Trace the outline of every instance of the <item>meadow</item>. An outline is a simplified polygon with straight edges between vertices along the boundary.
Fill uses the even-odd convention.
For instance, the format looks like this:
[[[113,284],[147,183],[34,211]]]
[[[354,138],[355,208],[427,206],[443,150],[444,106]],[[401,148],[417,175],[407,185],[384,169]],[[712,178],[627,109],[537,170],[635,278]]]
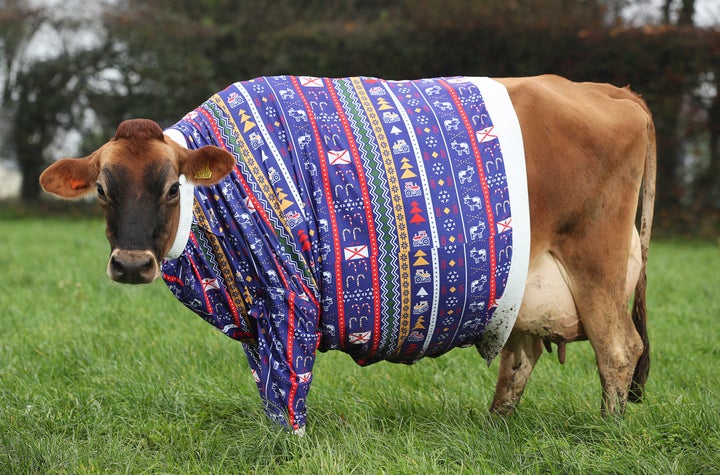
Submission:
[[[309,400],[309,432],[303,439],[284,432],[266,419],[241,347],[177,303],[161,282],[139,288],[114,284],[104,274],[109,249],[100,219],[4,219],[0,223],[0,473],[167,473],[178,474],[277,473],[295,474],[616,473],[628,474],[720,473],[720,246],[708,241],[654,241],[651,247],[648,296],[652,365],[644,403],[629,406],[623,419],[600,417],[600,386],[592,351],[587,341],[568,345],[566,365],[559,365],[555,352],[541,357],[516,413],[507,419],[488,414],[497,371],[497,361],[488,368],[474,349],[457,349],[438,359],[426,359],[411,367],[382,363],[363,369],[339,351],[319,355]]]

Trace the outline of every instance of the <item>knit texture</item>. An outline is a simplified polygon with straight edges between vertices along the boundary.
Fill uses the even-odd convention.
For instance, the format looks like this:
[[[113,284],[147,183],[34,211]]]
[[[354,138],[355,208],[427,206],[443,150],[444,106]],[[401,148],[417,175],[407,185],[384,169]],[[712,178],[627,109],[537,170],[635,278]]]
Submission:
[[[425,356],[438,356],[456,347],[476,344],[489,361],[500,351],[514,322],[522,295],[529,247],[529,223],[520,235],[514,231],[518,214],[528,221],[522,146],[509,158],[480,88],[489,81],[472,78],[446,78],[404,81],[357,78],[332,79],[280,76],[236,83],[209,99],[172,127],[183,134],[190,149],[212,144],[230,151],[237,159],[234,171],[215,186],[195,188],[194,219],[185,251],[176,259],[165,259],[162,268],[166,284],[182,303],[232,338],[242,341],[268,415],[278,422],[296,429],[305,426],[306,404],[316,350],[342,349],[363,366],[383,360],[410,364]],[[515,190],[508,190],[508,175],[512,172],[521,178]],[[511,274],[510,269],[519,252],[525,261]],[[511,300],[504,294],[509,284],[516,289]]]

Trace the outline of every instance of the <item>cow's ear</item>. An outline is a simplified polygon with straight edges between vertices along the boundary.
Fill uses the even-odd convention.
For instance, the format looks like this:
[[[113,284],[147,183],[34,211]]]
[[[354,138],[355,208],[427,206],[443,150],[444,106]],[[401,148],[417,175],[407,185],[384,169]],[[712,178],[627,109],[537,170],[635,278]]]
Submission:
[[[96,152],[84,158],[66,158],[59,160],[54,163],[43,172],[40,177],[40,184],[45,191],[67,199],[76,199],[96,190],[95,186],[99,173],[98,163],[95,159]]]
[[[184,150],[184,153],[180,160],[180,173],[185,175],[190,181],[198,185],[205,186],[214,184],[220,181],[232,171],[235,165],[235,160],[232,154],[221,148],[208,145],[195,150]]]

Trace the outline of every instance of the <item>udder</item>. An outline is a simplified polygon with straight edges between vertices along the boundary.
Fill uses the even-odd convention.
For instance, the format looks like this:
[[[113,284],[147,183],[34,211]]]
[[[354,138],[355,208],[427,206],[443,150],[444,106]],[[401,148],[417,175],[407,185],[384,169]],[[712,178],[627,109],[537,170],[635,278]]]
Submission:
[[[587,339],[582,325],[568,281],[566,268],[548,251],[535,257],[530,264],[523,301],[513,330],[528,333],[540,337],[547,345],[551,342],[563,345],[568,342]],[[626,289],[628,302],[633,294],[641,266],[640,242],[637,230],[634,230],[631,243],[631,249],[627,272]]]

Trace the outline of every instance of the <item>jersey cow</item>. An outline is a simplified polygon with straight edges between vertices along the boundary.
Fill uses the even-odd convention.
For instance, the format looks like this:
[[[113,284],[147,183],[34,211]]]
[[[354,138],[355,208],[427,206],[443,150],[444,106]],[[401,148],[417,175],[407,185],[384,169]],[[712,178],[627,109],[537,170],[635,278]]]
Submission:
[[[341,349],[363,365],[383,360],[406,363],[474,344],[489,363],[500,352],[499,374],[491,411],[506,414],[514,409],[543,348],[555,342],[562,363],[567,342],[589,339],[596,356],[605,413],[622,413],[627,400],[639,401],[649,368],[646,322],[646,265],[655,190],[654,124],[645,103],[630,90],[596,83],[576,83],[554,76],[506,79],[456,77],[407,81],[279,76],[239,82],[217,94],[165,131],[152,121],[139,119],[122,122],[113,138],[88,157],[56,161],[40,177],[44,190],[71,199],[95,191],[105,215],[111,251],[107,272],[112,280],[130,284],[148,283],[161,276],[182,303],[230,337],[241,341],[269,417],[300,432],[305,426],[306,400],[317,350]],[[642,195],[640,233],[634,224]]]

